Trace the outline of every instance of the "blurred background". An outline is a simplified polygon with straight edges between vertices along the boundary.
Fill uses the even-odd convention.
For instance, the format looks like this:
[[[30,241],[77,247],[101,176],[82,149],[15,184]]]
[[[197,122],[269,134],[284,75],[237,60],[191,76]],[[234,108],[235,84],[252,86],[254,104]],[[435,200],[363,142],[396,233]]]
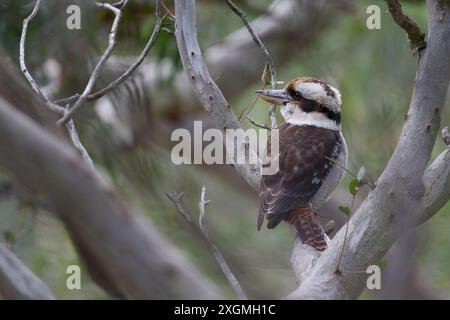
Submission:
[[[256,231],[257,195],[229,166],[172,165],[170,134],[176,128],[192,128],[193,120],[204,120],[204,130],[213,125],[190,91],[190,85],[184,77],[174,35],[174,22],[165,18],[164,28],[146,60],[132,78],[108,96],[84,106],[77,116],[77,125],[82,141],[98,168],[128,201],[141,208],[149,218],[205,275],[218,284],[228,299],[235,296],[204,242],[186,223],[166,196],[165,192],[184,192],[183,205],[196,214],[202,185],[207,185],[207,198],[213,201],[207,206],[206,218],[210,236],[221,250],[249,297],[264,299],[284,297],[297,286],[289,261],[293,243],[293,231],[285,224],[274,230]],[[410,51],[405,33],[394,24],[385,3],[381,0],[381,30],[369,30],[366,26],[368,1],[329,1],[319,8],[312,1],[288,0],[235,1],[254,23],[274,58],[280,81],[287,81],[298,76],[310,76],[325,80],[341,90],[343,101],[343,131],[349,147],[349,170],[356,172],[363,165],[371,181],[376,181],[394,150],[409,105],[417,61]],[[54,98],[68,97],[83,88],[98,56],[105,49],[112,17],[110,12],[96,8],[91,1],[49,1],[42,2],[39,13],[30,25],[27,41],[27,65],[37,81]],[[81,264],[65,230],[58,220],[44,212],[0,172],[0,237],[23,262],[52,288],[58,299],[107,299],[107,295],[83,271],[82,290],[66,290],[67,265]],[[220,0],[198,0],[197,4],[198,38],[213,76],[237,115],[254,102],[254,91],[263,88],[260,79],[264,66],[263,58],[242,26],[240,19]],[[446,206],[428,222],[419,228],[414,253],[418,279],[433,297],[450,298],[450,207]],[[145,45],[154,27],[154,0],[131,0],[125,10],[113,56],[98,82],[98,89],[108,83],[135,60]],[[0,45],[14,63],[18,65],[19,42],[23,19],[32,11],[35,1],[21,0],[0,0]],[[334,219],[339,227],[345,222],[346,216],[338,210],[338,206],[350,206],[351,199],[347,186],[351,178],[347,174],[337,193],[320,214]],[[404,11],[426,31],[426,5],[420,1],[402,1]],[[68,30],[65,26],[67,5],[76,3],[82,8],[81,30]],[[269,123],[266,104],[259,100],[249,114],[258,122]],[[433,155],[439,154],[445,146],[438,138]],[[366,291],[361,299],[377,298],[378,292]],[[448,124],[449,100],[442,119],[444,126]],[[380,263],[381,269],[389,267],[390,253]],[[358,193],[358,200],[364,199],[367,189]],[[173,12],[173,2],[168,0],[165,5]],[[253,127],[245,119],[242,126]]]

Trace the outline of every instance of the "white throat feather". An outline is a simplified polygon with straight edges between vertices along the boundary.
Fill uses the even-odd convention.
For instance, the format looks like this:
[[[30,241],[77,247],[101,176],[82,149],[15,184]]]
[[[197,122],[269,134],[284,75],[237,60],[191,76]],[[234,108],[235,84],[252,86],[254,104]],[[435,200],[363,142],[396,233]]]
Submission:
[[[340,131],[341,125],[330,119],[323,113],[316,111],[309,112],[305,112],[292,103],[287,103],[289,104],[281,106],[281,113],[286,122],[295,125],[308,125],[333,130]]]

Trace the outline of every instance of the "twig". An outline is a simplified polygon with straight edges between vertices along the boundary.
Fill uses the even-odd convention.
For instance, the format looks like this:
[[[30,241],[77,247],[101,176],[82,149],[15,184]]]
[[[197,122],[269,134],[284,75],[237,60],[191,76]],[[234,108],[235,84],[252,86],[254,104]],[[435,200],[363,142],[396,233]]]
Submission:
[[[70,119],[66,125],[66,127],[69,133],[69,135],[73,144],[80,154],[83,159],[96,174],[98,173],[90,156],[85,148],[81,142],[78,135],[73,119]]]
[[[172,36],[175,36],[175,31],[169,29],[169,28],[164,27],[162,28],[161,29],[161,30],[167,33]]]
[[[25,19],[24,18],[22,33],[20,43],[20,49],[19,58],[22,71],[32,88],[38,95],[42,99],[44,100],[46,106],[53,111],[64,115],[67,110],[51,101],[47,95],[42,91],[33,78],[29,72],[26,66],[25,57],[25,43],[27,32],[29,22],[33,19],[38,12],[41,0],[37,0],[34,8],[31,14]],[[75,147],[80,153],[83,159],[91,168],[96,174],[100,176],[94,165],[92,160],[84,147],[79,139],[73,120],[65,125],[69,133],[71,139]]]
[[[244,12],[239,9],[231,0],[226,0],[228,5],[235,14],[239,16],[245,26],[258,47],[259,47],[265,58],[269,66],[271,77],[271,85],[272,89],[276,89],[277,81],[277,76],[272,57],[260,39],[251,26]],[[274,128],[277,126],[277,123],[275,115],[275,105],[271,105],[270,111],[269,112],[269,116],[271,120],[271,127]]]
[[[63,114],[65,109],[51,102],[49,98],[45,94],[39,87],[31,75],[26,65],[25,58],[25,46],[26,38],[28,27],[29,22],[33,20],[37,13],[41,2],[41,0],[37,0],[34,8],[32,12],[28,17],[23,20],[23,24],[20,41],[19,55],[19,59],[21,70],[24,75],[30,84],[32,88],[39,96],[44,102],[47,107],[51,110],[58,113]]]
[[[265,129],[270,131],[273,129],[264,124],[261,124],[252,119],[250,116],[246,115],[245,118],[248,119],[251,123],[257,127]]]
[[[254,107],[256,103],[259,98],[259,95],[255,95],[254,99],[252,103],[249,107],[244,108],[244,109],[241,113],[238,118],[238,121],[241,122],[245,117],[247,115],[251,112]],[[263,90],[266,88],[267,84],[263,84],[265,85],[259,90]]]
[[[401,5],[398,0],[385,0],[388,6],[390,12],[395,22],[407,33],[410,47],[413,51],[414,56],[418,53],[420,58],[420,51],[426,47],[425,34],[421,31],[420,26],[413,21],[406,15],[402,11]]]
[[[170,193],[166,192],[166,195],[175,205],[180,214],[182,215],[184,219],[195,227],[196,227],[191,213],[184,209],[180,202],[181,197],[184,195],[184,191],[179,194],[174,193]]]
[[[155,25],[152,33],[144,49],[135,62],[123,73],[115,80],[107,86],[100,90],[87,96],[86,99],[87,102],[95,100],[99,98],[112,91],[126,80],[127,80],[132,73],[140,66],[154,45],[161,30],[163,18],[161,14],[161,0],[157,0],[156,4],[155,21]],[[78,94],[73,95],[73,96],[55,101],[55,103],[62,104],[72,103],[77,100],[81,96]]]
[[[339,256],[336,268],[335,273],[339,274],[343,272],[342,271],[340,268],[340,265],[343,255],[344,254],[347,241],[348,230],[349,226],[350,217],[353,210],[356,196],[356,194],[354,194],[352,199],[350,211],[348,215],[348,216],[345,229],[343,244],[342,249]]]
[[[129,0],[125,0],[119,9],[110,4],[106,3],[96,3],[97,6],[111,11],[115,14],[115,18],[113,22],[109,36],[109,41],[108,46],[104,53],[101,57],[94,69],[84,90],[70,110],[57,122],[58,125],[62,125],[67,123],[73,116],[76,111],[82,106],[91,92],[100,72],[111,55],[114,48],[116,44],[116,36],[119,23],[123,13],[122,10]]]
[[[177,19],[176,30],[176,37],[179,54],[189,81],[192,86],[194,93],[203,107],[208,113],[217,128],[221,130],[232,129],[242,129],[241,125],[238,121],[232,109],[207,69],[197,37],[195,6],[195,0],[175,0],[175,11]],[[239,173],[254,189],[258,190],[260,185],[261,173],[261,163],[241,163],[238,161],[234,161],[234,167]],[[248,154],[249,147],[248,143],[237,143],[234,155],[229,152],[228,156],[235,160],[235,153]],[[234,144],[235,142],[228,141]]]
[[[195,224],[192,214],[183,207],[180,202],[180,199],[183,193],[177,195],[176,193],[166,193],[166,195],[175,205],[178,211],[183,217],[202,237],[212,252],[215,259],[228,281],[230,285],[241,300],[247,300],[246,295],[227,263],[224,257],[218,248],[209,237],[207,230],[205,219],[205,205],[211,201],[205,199],[206,193],[206,186],[202,186],[202,190],[199,205],[199,224]]]
[[[121,0],[112,4],[114,7],[119,7],[123,8],[123,5],[124,7],[126,1],[125,0]]]
[[[163,0],[161,3],[161,4],[165,13],[169,16],[172,21],[176,21],[176,17],[169,9],[164,2]]]
[[[358,178],[356,174],[351,171],[344,166],[343,166],[334,159],[327,156],[324,156],[324,158],[330,161],[337,166],[348,173],[352,176],[357,179]],[[372,189],[373,189],[377,186],[375,184],[371,182],[366,179],[362,179],[364,180],[359,181],[360,183],[368,186]]]

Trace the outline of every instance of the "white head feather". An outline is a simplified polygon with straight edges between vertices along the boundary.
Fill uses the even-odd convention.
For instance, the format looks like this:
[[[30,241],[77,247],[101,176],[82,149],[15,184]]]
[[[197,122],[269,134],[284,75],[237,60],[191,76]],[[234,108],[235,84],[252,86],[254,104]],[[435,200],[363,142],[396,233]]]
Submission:
[[[293,90],[301,94],[302,97],[307,99],[316,101],[333,112],[340,113],[340,108],[342,103],[340,91],[322,81],[313,78],[305,77],[300,77],[289,82],[285,89],[286,91]],[[281,107],[281,112],[286,121],[286,122],[297,125],[310,125],[324,128],[332,130],[340,130],[340,124],[328,118],[324,113],[316,112],[305,112],[297,107],[296,103],[289,103]]]
[[[294,85],[295,90],[301,93],[304,98],[316,101],[326,107],[335,112],[339,112],[342,103],[341,100],[341,95],[339,91],[335,88],[327,84],[321,82],[313,81],[296,81]]]

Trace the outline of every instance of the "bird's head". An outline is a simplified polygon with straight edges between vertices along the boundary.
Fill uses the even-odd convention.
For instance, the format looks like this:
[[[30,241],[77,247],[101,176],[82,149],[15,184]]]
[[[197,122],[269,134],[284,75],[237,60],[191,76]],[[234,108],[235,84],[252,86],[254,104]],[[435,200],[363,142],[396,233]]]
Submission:
[[[276,105],[282,105],[281,112],[286,121],[293,124],[304,125],[311,125],[338,130],[340,127],[341,114],[340,116],[341,101],[341,97],[340,93],[337,89],[323,81],[309,77],[300,77],[290,81],[282,90],[259,90],[255,92],[266,101]]]

